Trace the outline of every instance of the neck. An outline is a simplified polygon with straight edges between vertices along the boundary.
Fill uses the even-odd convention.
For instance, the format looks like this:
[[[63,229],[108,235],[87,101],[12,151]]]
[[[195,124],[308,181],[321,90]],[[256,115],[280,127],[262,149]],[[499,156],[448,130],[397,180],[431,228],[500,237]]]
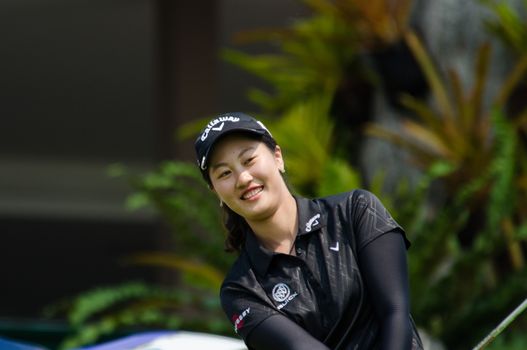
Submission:
[[[289,193],[274,214],[264,220],[255,222],[248,222],[249,225],[262,245],[272,251],[289,254],[295,241],[297,230],[297,211],[296,202],[293,196]]]

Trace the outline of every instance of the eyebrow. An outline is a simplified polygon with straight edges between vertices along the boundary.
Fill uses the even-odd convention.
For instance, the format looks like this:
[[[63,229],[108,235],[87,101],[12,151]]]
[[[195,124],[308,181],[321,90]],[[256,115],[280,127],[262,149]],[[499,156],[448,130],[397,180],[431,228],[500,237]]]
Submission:
[[[246,152],[257,149],[253,146],[250,146],[244,149],[239,153],[237,158],[240,159]],[[217,163],[210,166],[210,169],[213,171],[218,168],[222,166],[227,166],[227,163],[223,162],[219,162],[221,163]]]

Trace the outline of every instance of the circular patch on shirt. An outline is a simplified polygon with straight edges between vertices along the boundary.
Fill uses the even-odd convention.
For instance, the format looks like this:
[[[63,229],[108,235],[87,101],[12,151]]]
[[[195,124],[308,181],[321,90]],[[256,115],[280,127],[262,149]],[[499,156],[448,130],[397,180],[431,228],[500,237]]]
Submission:
[[[274,287],[272,291],[272,295],[274,300],[278,302],[282,302],[286,300],[290,295],[290,288],[284,283],[279,283],[274,286]]]

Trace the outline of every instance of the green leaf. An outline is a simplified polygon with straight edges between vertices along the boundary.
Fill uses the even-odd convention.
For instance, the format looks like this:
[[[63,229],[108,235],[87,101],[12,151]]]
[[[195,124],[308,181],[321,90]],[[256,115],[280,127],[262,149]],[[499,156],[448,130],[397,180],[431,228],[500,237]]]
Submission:
[[[360,176],[356,170],[352,168],[347,162],[337,158],[331,158],[325,165],[318,185],[317,196],[326,196],[347,191],[361,187],[361,183]]]
[[[219,290],[224,277],[224,272],[209,264],[183,257],[171,253],[151,252],[147,253],[137,254],[125,260],[126,261],[137,264],[156,266],[170,268],[183,272],[195,278],[194,286],[204,286],[214,291],[215,292]]]
[[[139,209],[144,208],[150,205],[151,203],[146,193],[135,193],[130,195],[129,195],[126,200],[126,207],[131,210],[135,210]]]

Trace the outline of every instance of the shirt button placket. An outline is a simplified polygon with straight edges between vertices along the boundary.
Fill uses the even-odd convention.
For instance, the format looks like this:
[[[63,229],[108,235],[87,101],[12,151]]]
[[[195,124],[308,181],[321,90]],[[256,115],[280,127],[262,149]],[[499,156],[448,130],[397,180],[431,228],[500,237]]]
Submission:
[[[300,248],[296,248],[296,252],[297,256],[303,256],[304,252],[304,250],[303,249],[299,247]]]

